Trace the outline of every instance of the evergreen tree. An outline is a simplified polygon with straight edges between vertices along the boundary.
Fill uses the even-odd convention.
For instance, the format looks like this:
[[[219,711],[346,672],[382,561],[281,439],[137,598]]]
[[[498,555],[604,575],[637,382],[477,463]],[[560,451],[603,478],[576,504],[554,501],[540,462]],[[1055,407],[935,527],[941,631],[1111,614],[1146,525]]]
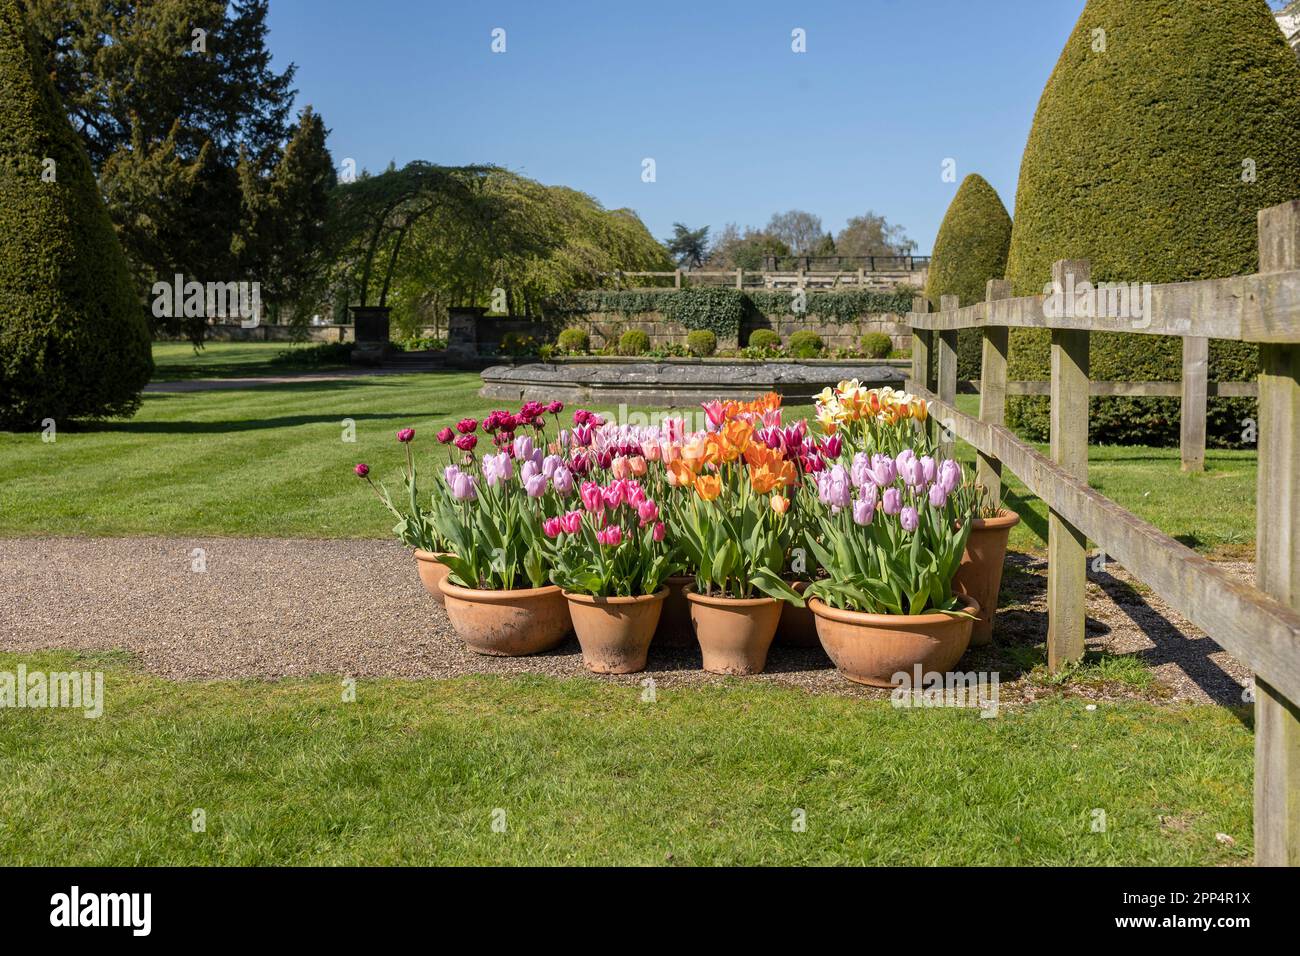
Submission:
[[[130,414],[139,406],[140,392],[152,373],[149,336],[143,308],[92,173],[88,158],[40,61],[36,43],[15,0],[0,0],[0,427],[21,427],[53,419],[57,425],[72,419]]]

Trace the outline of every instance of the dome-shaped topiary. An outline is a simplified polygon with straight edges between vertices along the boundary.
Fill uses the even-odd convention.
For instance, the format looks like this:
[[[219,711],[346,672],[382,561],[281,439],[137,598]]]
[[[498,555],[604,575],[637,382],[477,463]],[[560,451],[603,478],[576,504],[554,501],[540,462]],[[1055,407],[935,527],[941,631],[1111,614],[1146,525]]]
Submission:
[[[965,178],[954,197],[941,224],[933,249],[926,286],[926,296],[937,310],[943,295],[957,295],[962,307],[985,300],[987,280],[1004,277],[1012,229],[1012,220],[998,194],[983,177],[972,173]],[[958,376],[961,380],[978,378],[981,366],[982,336],[978,330],[962,330],[958,336]]]
[[[618,341],[618,353],[623,356],[637,356],[645,354],[650,348],[650,340],[647,333],[638,329],[630,329],[622,333]]]
[[[705,329],[697,329],[689,332],[687,336],[687,349],[692,356],[702,358],[714,355],[717,349],[717,337],[712,331]]]
[[[590,336],[584,329],[577,327],[568,327],[559,333],[556,344],[561,351],[573,353],[584,353],[590,350]]]
[[[760,328],[751,332],[748,341],[748,347],[752,348],[777,350],[781,347],[781,341],[779,334],[771,329]]]
[[[0,0],[0,427],[23,427],[51,418],[57,421],[129,414],[139,407],[141,390],[152,373],[151,344],[142,297],[134,290],[126,261],[97,188],[88,159],[45,72],[16,0]]]
[[[788,350],[793,357],[806,359],[819,357],[824,349],[824,342],[820,335],[812,330],[803,329],[793,332],[788,339]]]
[[[1257,271],[1257,210],[1300,197],[1300,71],[1263,0],[1089,0],[1043,92],[1022,162],[1007,273],[1017,296],[1042,292],[1055,259],[1091,259],[1093,281],[1160,283],[1229,276]],[[1149,336],[1094,334],[1091,338],[1091,375],[1100,380],[1176,380],[1181,374],[1181,342]],[[1169,442],[1178,439],[1177,399],[1092,399],[1092,435],[1099,441]],[[1048,333],[1013,329],[1010,378],[1044,379],[1048,371]],[[1256,349],[1240,343],[1213,342],[1209,378],[1229,381],[1255,369]],[[1237,437],[1250,406],[1242,400],[1212,399],[1208,433],[1226,445]],[[1021,398],[1009,401],[1009,422],[1036,439],[1047,437],[1046,400]]]

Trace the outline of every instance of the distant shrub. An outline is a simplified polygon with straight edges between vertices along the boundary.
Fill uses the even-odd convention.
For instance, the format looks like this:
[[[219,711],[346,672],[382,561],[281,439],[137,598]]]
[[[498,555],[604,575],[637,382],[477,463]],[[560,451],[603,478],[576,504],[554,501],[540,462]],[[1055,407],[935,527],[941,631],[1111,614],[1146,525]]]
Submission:
[[[800,330],[795,332],[789,337],[788,350],[793,357],[805,359],[818,357],[823,351],[825,346],[821,337],[815,332],[811,330]]]
[[[557,348],[563,352],[584,353],[590,350],[590,336],[584,329],[576,327],[569,327],[559,333],[556,344]]]
[[[780,336],[776,331],[768,329],[757,329],[750,334],[748,344],[749,348],[764,349],[779,349],[781,344]]]
[[[703,329],[699,329],[689,332],[687,338],[687,349],[694,357],[707,357],[713,355],[717,349],[717,336],[711,331]]]
[[[618,351],[621,356],[636,356],[645,354],[650,348],[650,340],[648,335],[643,331],[636,329],[629,329],[620,336],[618,343]]]
[[[878,359],[887,358],[893,349],[892,339],[887,334],[878,332],[864,334],[860,342],[860,348],[863,354],[869,358]]]
[[[311,368],[334,365],[344,365],[349,364],[353,347],[352,343],[333,342],[294,347],[280,351],[270,360],[271,365],[295,368]]]
[[[503,354],[516,357],[520,356],[537,355],[540,349],[540,344],[533,336],[517,332],[507,332],[502,337],[498,351]]]

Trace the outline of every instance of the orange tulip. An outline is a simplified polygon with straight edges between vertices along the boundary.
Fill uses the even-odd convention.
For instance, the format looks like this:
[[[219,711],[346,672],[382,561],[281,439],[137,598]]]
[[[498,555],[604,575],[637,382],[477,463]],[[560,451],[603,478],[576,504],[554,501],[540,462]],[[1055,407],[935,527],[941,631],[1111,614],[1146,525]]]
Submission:
[[[695,480],[695,488],[701,499],[707,502],[716,499],[722,492],[722,481],[720,476],[714,475],[698,475]]]
[[[790,499],[780,495],[773,495],[770,500],[771,509],[778,515],[783,515],[788,512],[790,505]]]
[[[690,462],[680,459],[667,464],[667,476],[669,484],[673,486],[690,487],[695,480],[696,474]]]
[[[731,420],[724,425],[721,433],[724,444],[728,450],[728,459],[733,460],[741,454],[749,444],[753,433],[753,426],[747,422],[739,420]]]

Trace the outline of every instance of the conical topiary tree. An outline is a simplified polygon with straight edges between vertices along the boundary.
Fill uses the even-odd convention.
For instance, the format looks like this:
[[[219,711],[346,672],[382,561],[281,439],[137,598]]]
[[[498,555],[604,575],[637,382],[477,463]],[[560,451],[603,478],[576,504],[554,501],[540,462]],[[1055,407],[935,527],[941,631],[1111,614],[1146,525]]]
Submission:
[[[1300,196],[1300,71],[1264,0],[1089,0],[1042,94],[1021,167],[1007,275],[1017,295],[1041,293],[1055,259],[1090,258],[1094,281],[1171,282],[1251,273],[1257,269],[1256,211]],[[1127,335],[1092,335],[1092,375],[1099,380],[1177,380],[1181,372],[1181,343],[1174,339]],[[1094,441],[1176,443],[1179,405],[1174,399],[1093,399],[1091,410]],[[1047,377],[1048,334],[1013,330],[1010,375],[1014,379]],[[1222,380],[1249,378],[1257,371],[1255,348],[1238,343],[1212,342],[1210,377]],[[1244,400],[1211,399],[1209,434],[1221,444],[1233,444],[1250,407]],[[1047,407],[1044,399],[1017,399],[1009,402],[1009,423],[1035,438],[1047,438]]]
[[[1012,220],[996,191],[983,177],[972,173],[964,179],[946,212],[933,247],[925,294],[937,310],[943,295],[958,295],[962,307],[985,300],[987,280],[1004,277],[1012,228]],[[958,378],[973,379],[980,375],[982,336],[978,330],[962,330],[958,336]]]
[[[129,414],[139,406],[139,394],[152,372],[149,333],[142,300],[133,288],[125,258],[98,190],[86,155],[40,62],[17,0],[0,0],[0,427],[22,427],[50,418],[59,423],[69,419]]]

